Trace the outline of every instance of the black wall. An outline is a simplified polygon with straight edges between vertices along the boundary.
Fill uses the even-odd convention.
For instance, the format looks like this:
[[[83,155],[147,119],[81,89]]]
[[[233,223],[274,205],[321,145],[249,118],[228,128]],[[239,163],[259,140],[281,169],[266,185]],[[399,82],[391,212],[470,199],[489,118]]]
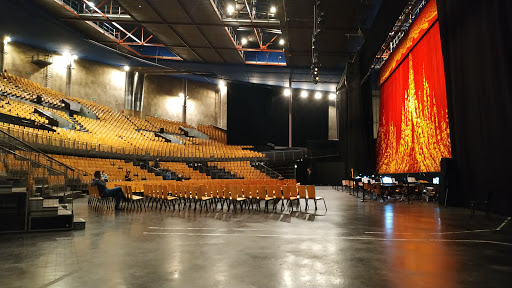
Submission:
[[[271,111],[273,90],[266,86],[235,83],[229,83],[227,93],[227,125],[228,129],[227,142],[232,145],[264,145],[270,138],[269,130],[270,120],[269,116]]]
[[[227,95],[228,101],[228,143],[234,145],[253,145],[257,146],[272,143],[278,146],[288,146],[289,108],[289,98],[282,95],[284,88],[242,83],[229,83]],[[295,147],[305,147],[308,140],[328,140],[328,113],[329,101],[325,92],[322,100],[315,100],[312,95],[305,99],[300,97],[300,90],[294,89],[292,93],[293,100],[292,111],[293,138],[291,143]]]
[[[510,149],[512,145],[512,138],[509,134],[512,129],[512,57],[512,43],[510,39],[512,32],[512,1],[497,1],[437,0],[441,38],[445,70],[452,151],[457,188],[451,186],[450,193],[456,193],[460,201],[466,205],[473,200],[480,201],[489,200],[491,210],[503,214],[512,215],[512,193],[506,184],[508,177],[500,172],[509,167],[512,160]]]

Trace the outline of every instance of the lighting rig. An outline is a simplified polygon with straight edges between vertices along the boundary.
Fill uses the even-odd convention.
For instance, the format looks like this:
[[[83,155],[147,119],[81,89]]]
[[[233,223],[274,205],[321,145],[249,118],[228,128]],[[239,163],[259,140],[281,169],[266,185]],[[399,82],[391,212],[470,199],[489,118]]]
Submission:
[[[311,72],[314,85],[318,84],[319,78],[319,68],[321,65],[319,62],[319,41],[320,33],[324,30],[325,22],[325,14],[322,8],[321,4],[322,0],[316,0],[314,7],[314,22],[312,38],[312,59]]]

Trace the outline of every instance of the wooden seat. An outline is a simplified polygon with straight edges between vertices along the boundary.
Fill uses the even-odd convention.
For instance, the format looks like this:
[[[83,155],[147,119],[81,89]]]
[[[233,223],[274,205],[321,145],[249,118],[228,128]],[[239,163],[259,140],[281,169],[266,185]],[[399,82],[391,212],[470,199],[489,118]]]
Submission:
[[[327,211],[326,202],[325,204],[325,199],[322,197],[316,197],[316,195],[315,186],[311,185],[308,185],[306,186],[307,190],[307,199],[311,199],[314,201],[315,205],[315,210],[317,210],[317,200],[323,200],[325,208]]]

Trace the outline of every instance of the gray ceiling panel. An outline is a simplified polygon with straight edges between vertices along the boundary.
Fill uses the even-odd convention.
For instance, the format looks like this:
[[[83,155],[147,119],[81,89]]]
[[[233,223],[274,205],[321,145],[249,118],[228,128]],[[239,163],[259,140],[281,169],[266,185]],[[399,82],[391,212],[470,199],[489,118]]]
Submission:
[[[165,22],[170,23],[191,23],[190,18],[177,0],[146,0],[154,10],[156,10],[161,17],[162,17]],[[193,0],[189,2],[194,2]]]
[[[214,49],[208,48],[195,48],[194,51],[202,58],[203,58],[205,62],[218,63],[224,63],[224,61],[218,54]]]
[[[172,29],[183,39],[186,39],[187,45],[190,47],[205,47],[209,48],[210,45],[201,32],[202,31],[199,31],[197,27],[189,25],[171,25]]]

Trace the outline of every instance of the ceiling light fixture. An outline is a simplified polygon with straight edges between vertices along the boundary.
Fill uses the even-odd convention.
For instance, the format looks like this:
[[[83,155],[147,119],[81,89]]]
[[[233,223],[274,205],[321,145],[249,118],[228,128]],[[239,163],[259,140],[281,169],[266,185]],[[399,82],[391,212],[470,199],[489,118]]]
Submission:
[[[123,67],[125,71],[129,71],[130,70],[130,66],[125,65],[124,67]]]
[[[336,95],[334,93],[330,93],[332,94],[329,94],[329,100],[335,100],[336,99]]]
[[[302,91],[300,96],[303,98],[309,97],[308,96],[308,92],[304,90]]]
[[[277,12],[277,8],[274,6],[273,5],[270,9],[270,14],[275,14]]]
[[[244,45],[247,44],[248,40],[246,38],[242,38],[241,42],[243,46]]]
[[[12,41],[11,37],[7,36],[4,38],[4,44],[7,44]]]
[[[291,90],[288,88],[286,88],[283,93],[285,95],[283,96],[289,97],[291,94]]]
[[[314,98],[317,99],[321,99],[322,98],[322,94],[320,92],[316,92]]]
[[[234,13],[235,9],[235,8],[234,6],[230,4],[229,6],[228,4],[227,11],[229,15],[232,15]]]
[[[285,42],[284,39],[281,39],[280,38],[279,43],[281,46],[284,45]]]

